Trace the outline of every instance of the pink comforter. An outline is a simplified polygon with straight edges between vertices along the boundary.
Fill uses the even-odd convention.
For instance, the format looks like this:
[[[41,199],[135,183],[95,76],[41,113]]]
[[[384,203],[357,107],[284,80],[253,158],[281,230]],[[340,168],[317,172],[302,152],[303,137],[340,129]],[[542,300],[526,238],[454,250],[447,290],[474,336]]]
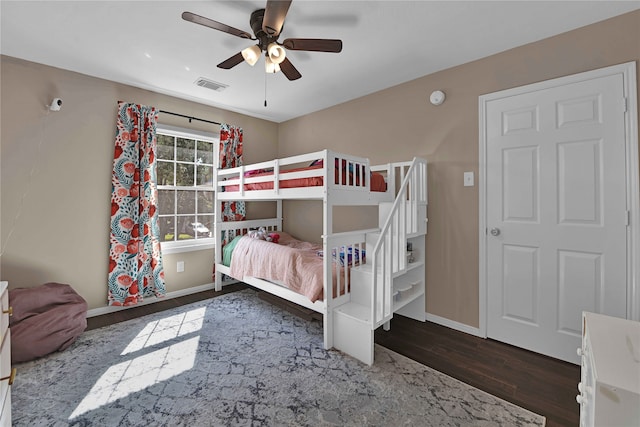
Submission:
[[[282,282],[290,289],[308,297],[313,302],[323,298],[323,259],[316,253],[322,249],[321,245],[300,241],[283,232],[279,232],[280,236],[279,243],[277,244],[245,236],[239,240],[233,252],[230,267],[230,275],[240,280],[245,276],[250,276],[263,279]]]

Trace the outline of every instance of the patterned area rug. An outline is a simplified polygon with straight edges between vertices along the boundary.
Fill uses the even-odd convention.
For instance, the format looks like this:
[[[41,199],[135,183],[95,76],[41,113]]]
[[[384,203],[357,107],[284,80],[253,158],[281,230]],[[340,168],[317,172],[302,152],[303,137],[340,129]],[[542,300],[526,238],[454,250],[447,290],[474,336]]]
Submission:
[[[66,351],[17,366],[18,374],[12,389],[14,426],[389,426],[544,426],[544,418],[458,381],[380,346],[376,346],[374,366],[369,367],[336,350],[323,350],[322,322],[303,320],[261,300],[253,290],[243,290],[114,325],[86,332]]]

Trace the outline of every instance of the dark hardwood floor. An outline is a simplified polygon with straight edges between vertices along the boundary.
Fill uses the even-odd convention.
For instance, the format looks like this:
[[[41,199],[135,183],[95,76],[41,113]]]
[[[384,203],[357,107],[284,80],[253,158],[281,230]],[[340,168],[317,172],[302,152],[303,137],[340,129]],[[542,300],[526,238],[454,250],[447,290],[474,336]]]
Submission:
[[[580,374],[579,366],[571,364],[488,339],[480,338],[429,322],[423,323],[397,315],[391,322],[391,331],[385,331],[379,328],[374,335],[377,343],[468,384],[546,417],[546,427],[577,426],[579,422],[579,407],[575,400]],[[246,288],[244,284],[228,285],[220,292],[207,291],[127,309],[104,315],[88,318],[88,330],[209,298]],[[318,314],[264,293],[264,299],[313,322],[318,318]]]
[[[492,340],[477,337],[429,322],[422,323],[402,316],[392,318],[390,331],[385,331],[380,328],[375,332],[375,341],[379,344],[468,384],[546,417],[546,427],[575,426],[579,425],[579,406],[576,401],[577,385],[580,380],[580,366],[572,364]]]

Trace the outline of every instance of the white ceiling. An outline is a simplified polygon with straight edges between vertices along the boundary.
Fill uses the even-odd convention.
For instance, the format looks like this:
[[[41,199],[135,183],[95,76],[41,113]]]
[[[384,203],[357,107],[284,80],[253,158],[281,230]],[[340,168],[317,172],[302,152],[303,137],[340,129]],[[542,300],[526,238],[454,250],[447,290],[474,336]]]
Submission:
[[[306,114],[429,74],[640,8],[640,1],[324,1],[293,0],[280,38],[337,38],[343,40],[343,51],[339,53],[288,51],[287,56],[303,76],[297,81],[288,81],[282,73],[265,75],[263,59],[253,67],[243,62],[230,70],[218,69],[216,65],[254,42],[185,21],[181,17],[182,11],[190,11],[250,33],[249,18],[251,12],[264,7],[266,0],[244,1],[161,1],[155,0],[133,1],[19,1],[1,0],[0,50],[2,54],[78,72],[278,122]],[[224,91],[218,92],[196,86],[194,82],[199,76],[229,85]],[[268,107],[264,108],[265,78]]]

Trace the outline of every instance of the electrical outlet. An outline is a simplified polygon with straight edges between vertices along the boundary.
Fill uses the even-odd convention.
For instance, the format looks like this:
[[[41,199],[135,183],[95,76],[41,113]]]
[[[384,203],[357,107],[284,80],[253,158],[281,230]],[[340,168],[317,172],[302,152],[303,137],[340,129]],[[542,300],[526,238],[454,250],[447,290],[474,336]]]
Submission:
[[[185,265],[184,261],[178,261],[177,264],[177,273],[184,272],[185,266]]]

